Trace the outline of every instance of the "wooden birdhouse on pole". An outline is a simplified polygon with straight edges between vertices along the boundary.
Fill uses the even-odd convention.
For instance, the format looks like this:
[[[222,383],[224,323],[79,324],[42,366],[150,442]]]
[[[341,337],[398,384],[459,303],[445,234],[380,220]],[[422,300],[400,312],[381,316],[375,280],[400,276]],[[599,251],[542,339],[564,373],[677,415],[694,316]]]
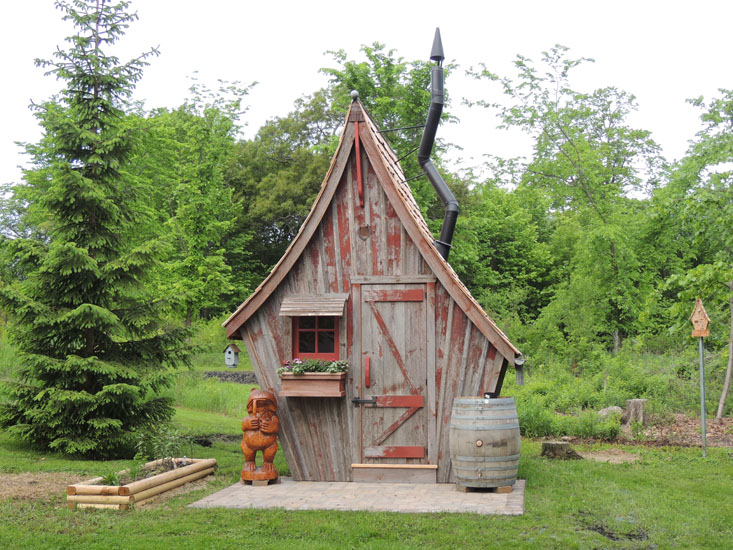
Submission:
[[[697,298],[696,303],[690,318],[694,328],[692,332],[692,337],[699,337],[700,373],[700,389],[701,411],[701,425],[702,457],[706,458],[706,415],[705,392],[705,376],[704,347],[703,338],[709,336],[708,326],[710,321],[700,298]]]
[[[690,318],[693,325],[692,337],[706,337],[710,334],[708,327],[710,319],[706,312],[706,311],[700,298],[697,298],[696,303]]]

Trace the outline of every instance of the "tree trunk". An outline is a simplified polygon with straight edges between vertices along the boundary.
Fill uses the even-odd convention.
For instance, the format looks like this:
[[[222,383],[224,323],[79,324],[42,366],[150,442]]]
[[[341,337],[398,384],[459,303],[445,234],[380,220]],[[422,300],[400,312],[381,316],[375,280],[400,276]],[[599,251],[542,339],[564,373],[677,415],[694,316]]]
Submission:
[[[618,329],[617,329],[613,331],[613,354],[616,355],[619,353],[621,346],[621,338],[620,333]]]
[[[622,423],[626,425],[631,425],[631,423],[635,421],[643,425],[647,424],[648,420],[646,416],[646,406],[649,400],[645,399],[632,399],[626,401],[626,411],[622,418]]]
[[[715,419],[716,423],[720,423],[722,419],[725,406],[725,403],[730,386],[731,378],[731,372],[733,369],[733,281],[729,281],[729,285],[731,293],[730,300],[730,311],[731,316],[729,342],[729,355],[725,379]]]
[[[192,319],[193,311],[192,307],[188,306],[186,310],[185,327],[187,329],[191,328],[192,323]],[[186,336],[186,343],[190,343],[191,339],[190,336]]]
[[[543,442],[542,447],[541,456],[552,459],[560,459],[564,460],[571,459],[577,460],[582,458],[578,453],[574,451],[568,442],[549,441],[551,442]]]

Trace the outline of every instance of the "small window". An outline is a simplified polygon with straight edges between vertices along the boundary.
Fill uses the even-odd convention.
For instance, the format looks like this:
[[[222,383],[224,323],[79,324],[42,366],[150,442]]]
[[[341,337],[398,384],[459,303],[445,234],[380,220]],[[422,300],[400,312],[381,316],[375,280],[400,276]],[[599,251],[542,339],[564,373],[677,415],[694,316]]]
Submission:
[[[293,317],[294,349],[293,356],[302,359],[313,359],[338,360],[338,349],[339,345],[338,332],[338,324],[336,318],[328,316],[318,317],[304,317]]]

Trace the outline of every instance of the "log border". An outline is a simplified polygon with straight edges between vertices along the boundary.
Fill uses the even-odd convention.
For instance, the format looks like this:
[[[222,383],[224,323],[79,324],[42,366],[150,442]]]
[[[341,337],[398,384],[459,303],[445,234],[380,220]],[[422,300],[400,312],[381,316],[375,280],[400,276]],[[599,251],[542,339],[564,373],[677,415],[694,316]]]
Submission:
[[[214,473],[217,467],[216,459],[193,459],[173,458],[176,464],[186,463],[187,465],[145,479],[121,486],[95,485],[104,479],[99,477],[66,486],[68,508],[86,508],[91,507],[123,510],[129,509],[131,505],[138,505],[149,502],[163,492],[170,490]],[[170,459],[159,459],[145,464],[142,469],[151,469]],[[121,470],[118,475],[129,474],[129,470]]]

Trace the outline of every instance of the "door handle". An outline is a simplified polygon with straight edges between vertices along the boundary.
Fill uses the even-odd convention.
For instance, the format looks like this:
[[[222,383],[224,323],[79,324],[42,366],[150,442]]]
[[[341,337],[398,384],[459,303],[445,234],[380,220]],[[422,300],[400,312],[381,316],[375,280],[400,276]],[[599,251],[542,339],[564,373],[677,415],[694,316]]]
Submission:
[[[366,356],[365,361],[365,388],[369,388],[371,383],[370,370],[370,356]]]
[[[377,401],[376,396],[373,396],[369,399],[352,398],[352,402],[355,406],[366,405],[376,405]]]

